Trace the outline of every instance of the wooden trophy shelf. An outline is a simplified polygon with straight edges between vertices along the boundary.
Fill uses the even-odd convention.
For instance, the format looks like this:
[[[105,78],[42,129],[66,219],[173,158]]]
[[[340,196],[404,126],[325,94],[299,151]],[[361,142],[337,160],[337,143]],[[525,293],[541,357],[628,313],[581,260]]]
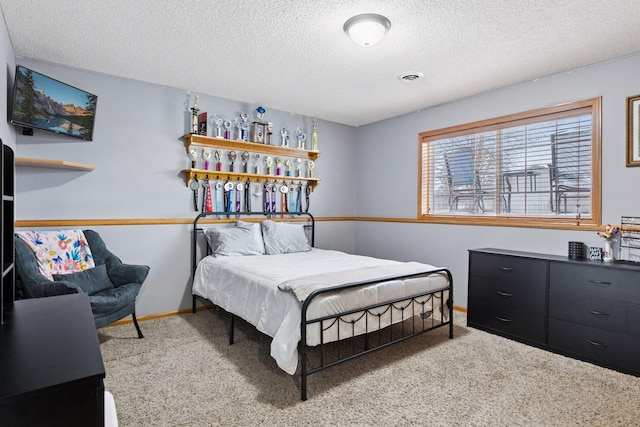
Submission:
[[[262,182],[266,183],[283,182],[307,182],[311,187],[312,192],[320,180],[315,178],[310,178],[290,176],[276,175],[253,174],[249,173],[231,172],[193,169],[186,169],[181,172],[185,173],[187,187],[189,187],[189,182],[195,178],[201,181],[207,179],[212,180],[218,180],[245,181],[248,179],[252,182]]]
[[[240,152],[246,151],[252,153],[258,153],[276,156],[290,157],[310,160],[315,161],[318,157],[320,153],[316,151],[251,142],[233,140],[193,134],[187,134],[182,137],[186,142],[186,146],[187,154],[190,150],[192,145],[232,150]],[[316,178],[311,178],[291,176],[259,174],[195,169],[186,169],[182,171],[185,175],[187,188],[191,180],[196,179],[201,181],[206,179],[213,180],[220,180],[245,181],[248,179],[252,182],[307,182],[313,191],[320,180]]]
[[[290,157],[316,160],[320,153],[317,151],[305,150],[296,148],[242,141],[225,139],[207,136],[192,134],[187,134],[182,137],[186,142],[188,153],[192,145],[204,146],[257,153],[286,156]]]

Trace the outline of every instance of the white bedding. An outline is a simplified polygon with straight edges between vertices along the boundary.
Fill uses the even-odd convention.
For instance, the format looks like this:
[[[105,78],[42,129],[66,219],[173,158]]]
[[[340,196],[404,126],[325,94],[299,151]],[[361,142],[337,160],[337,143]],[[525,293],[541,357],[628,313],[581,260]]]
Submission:
[[[301,304],[292,292],[284,291],[277,287],[282,283],[310,276],[341,272],[369,267],[391,266],[405,263],[347,254],[342,252],[315,248],[310,251],[278,255],[269,255],[218,257],[207,256],[200,261],[196,270],[192,291],[196,295],[204,297],[225,310],[241,317],[272,338],[271,355],[281,369],[290,374],[295,374],[298,362],[297,346],[300,339]],[[413,278],[405,280],[393,280],[341,291],[335,294],[320,297],[311,304],[308,310],[308,318],[340,312],[447,286],[447,277],[443,273],[429,277]],[[307,328],[307,345],[317,345],[320,341],[319,328]],[[323,341],[328,342],[337,339],[337,327],[324,333]],[[425,271],[437,268],[427,264],[421,264]],[[432,309],[442,306],[442,300],[436,300]],[[401,316],[394,314],[393,322],[399,321]],[[357,333],[365,333],[363,325]],[[388,322],[383,316],[384,327]]]

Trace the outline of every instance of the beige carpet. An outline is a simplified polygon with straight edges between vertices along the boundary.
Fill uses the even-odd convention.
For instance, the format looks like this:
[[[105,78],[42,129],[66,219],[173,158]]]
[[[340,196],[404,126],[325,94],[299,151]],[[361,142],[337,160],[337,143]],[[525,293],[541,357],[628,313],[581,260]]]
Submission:
[[[279,370],[269,355],[269,339],[243,322],[236,322],[236,344],[229,346],[227,342],[228,318],[221,312],[206,311],[141,322],[145,338],[139,341],[131,324],[98,330],[106,371],[105,387],[115,396],[120,426],[252,426],[257,425],[312,426],[579,426],[640,426],[640,379],[554,354],[467,327],[464,314],[456,313],[455,339],[448,340],[446,327],[343,364],[309,377],[309,401],[299,401],[299,376],[290,376]]]

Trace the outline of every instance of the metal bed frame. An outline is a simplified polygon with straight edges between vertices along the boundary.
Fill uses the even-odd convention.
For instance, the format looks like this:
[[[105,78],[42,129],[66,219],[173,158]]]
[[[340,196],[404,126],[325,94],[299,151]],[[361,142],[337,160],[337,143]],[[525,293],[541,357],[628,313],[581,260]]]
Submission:
[[[445,268],[438,268],[420,273],[398,276],[380,278],[324,288],[311,293],[302,304],[300,329],[301,339],[298,345],[301,374],[301,400],[307,400],[307,377],[336,365],[441,327],[449,326],[449,338],[453,339],[453,280],[450,271]],[[441,274],[447,275],[448,285],[429,291],[396,299],[327,316],[308,319],[307,311],[315,298],[329,293],[390,280],[419,277]],[[304,225],[310,233],[310,245],[314,247],[315,229],[315,219],[311,214],[304,212],[289,213],[285,212],[242,212],[240,216],[261,216],[265,219],[278,219],[291,220],[297,217],[307,217],[309,224]],[[198,260],[198,235],[204,231],[198,224],[201,219],[213,216],[228,218],[234,213],[224,212],[203,212],[196,217],[193,224],[192,249],[192,273],[194,278]],[[320,325],[320,343],[315,346],[307,346],[307,328],[311,325]],[[337,341],[324,343],[324,334],[332,328],[337,328]],[[229,345],[234,343],[234,327],[236,315],[230,312]],[[366,334],[355,334],[355,328],[357,322],[364,322]],[[351,328],[351,335],[340,337],[341,324]],[[399,322],[393,323],[394,309],[402,314]],[[439,317],[436,313],[435,300],[442,300]],[[380,326],[384,315],[389,316],[389,325],[385,327]],[[196,295],[192,295],[192,313],[196,311]],[[319,355],[309,355],[312,347],[318,348]],[[445,316],[445,305],[448,309],[448,320]],[[447,291],[449,296],[445,303],[444,299]],[[410,315],[405,316],[405,310],[409,311]],[[312,356],[320,360],[311,361]],[[211,251],[207,245],[207,255]],[[328,354],[337,352],[337,356]],[[416,313],[416,306],[421,308]],[[374,329],[369,329],[371,323]]]

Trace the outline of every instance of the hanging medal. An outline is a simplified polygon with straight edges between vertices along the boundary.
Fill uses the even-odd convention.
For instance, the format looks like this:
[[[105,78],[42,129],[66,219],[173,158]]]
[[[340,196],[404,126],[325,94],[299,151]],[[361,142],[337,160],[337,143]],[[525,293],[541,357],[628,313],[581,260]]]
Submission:
[[[199,211],[198,200],[199,183],[196,175],[194,177],[190,184],[190,189],[193,190],[194,206],[196,212]]]
[[[287,203],[288,185],[284,184],[280,186],[281,198],[281,211],[282,213],[283,211],[282,218],[284,218],[284,214],[287,210]]]
[[[242,182],[238,182],[235,187],[236,188],[235,199],[235,205],[236,209],[235,210],[237,218],[239,218],[239,214],[241,211],[241,197],[242,199],[241,193],[244,189],[244,183]]]
[[[215,185],[215,194],[216,212],[222,212],[224,208],[223,205],[223,184],[222,182],[218,180]],[[220,217],[222,216],[218,215],[218,219],[222,218]]]
[[[224,185],[225,195],[225,212],[229,213],[232,212],[233,200],[233,190],[234,186],[233,183],[227,180]],[[228,214],[227,217],[229,216]]]
[[[247,179],[245,186],[245,212],[251,212],[251,186],[250,179]]]
[[[290,186],[289,184],[287,196],[289,200],[288,207],[288,212],[292,213],[297,212],[297,204],[296,206],[297,201],[295,193],[295,188],[293,184],[291,184]]]
[[[203,186],[205,188],[205,192],[204,201],[205,205],[203,210],[206,212],[212,212],[212,203],[210,187],[210,183],[208,177],[206,177]]]
[[[277,212],[276,207],[276,189],[277,185],[274,181],[274,183],[271,187],[271,212],[273,213]]]
[[[271,205],[270,200],[270,191],[267,184],[266,181],[263,187],[263,212],[265,213],[269,213]]]
[[[297,212],[302,212],[302,203],[301,199],[302,193],[302,184],[300,183],[297,188],[296,196]]]
[[[309,213],[310,201],[311,186],[307,183],[305,187],[305,200],[306,204],[305,208],[305,212]]]

